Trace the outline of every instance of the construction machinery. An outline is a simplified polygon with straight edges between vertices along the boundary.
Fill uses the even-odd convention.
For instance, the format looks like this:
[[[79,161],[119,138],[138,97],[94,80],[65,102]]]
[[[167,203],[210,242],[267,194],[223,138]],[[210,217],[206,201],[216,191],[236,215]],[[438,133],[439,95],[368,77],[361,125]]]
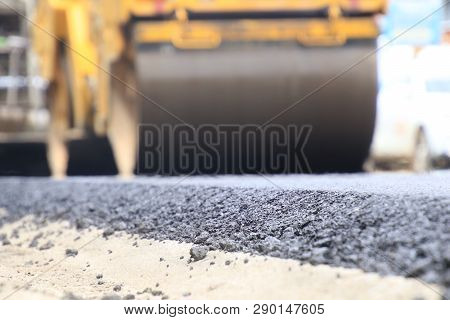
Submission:
[[[32,63],[28,64],[29,56],[28,26],[24,17],[26,13],[25,3],[17,0],[1,0],[0,5],[0,175],[28,175],[35,174],[48,175],[48,167],[46,163],[45,149],[46,131],[49,121],[49,113],[42,99],[45,87],[45,81],[34,75],[30,67]]]
[[[206,124],[221,125],[272,124],[284,128],[290,125],[309,125],[312,129],[304,151],[313,172],[360,170],[369,150],[375,122],[377,85],[376,56],[376,39],[379,33],[376,17],[386,11],[386,0],[37,0],[31,20],[33,49],[39,58],[40,75],[48,82],[48,104],[51,116],[48,138],[48,159],[52,173],[57,176],[64,176],[71,156],[66,144],[72,139],[93,136],[108,136],[119,173],[126,176],[135,172],[139,141],[137,128],[143,123],[175,125],[181,123],[196,127]],[[87,158],[93,155],[81,147]],[[257,157],[267,157],[262,150]]]

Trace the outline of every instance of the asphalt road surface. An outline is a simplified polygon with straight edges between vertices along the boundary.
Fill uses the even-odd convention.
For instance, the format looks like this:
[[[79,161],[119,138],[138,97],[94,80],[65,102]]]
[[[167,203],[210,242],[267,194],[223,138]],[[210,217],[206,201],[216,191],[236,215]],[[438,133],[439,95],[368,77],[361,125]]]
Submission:
[[[45,178],[0,178],[0,226],[17,221],[30,214],[36,223],[44,225],[52,221],[67,221],[81,230],[93,227],[103,230],[105,237],[120,230],[144,239],[172,240],[230,252],[242,252],[296,260],[301,263],[320,264],[360,269],[384,275],[397,275],[417,278],[426,283],[438,284],[446,289],[446,298],[450,292],[450,172],[441,171],[423,175],[403,174],[377,174],[306,176],[275,176],[139,178],[125,182],[114,178],[72,178],[62,181],[55,181]]]

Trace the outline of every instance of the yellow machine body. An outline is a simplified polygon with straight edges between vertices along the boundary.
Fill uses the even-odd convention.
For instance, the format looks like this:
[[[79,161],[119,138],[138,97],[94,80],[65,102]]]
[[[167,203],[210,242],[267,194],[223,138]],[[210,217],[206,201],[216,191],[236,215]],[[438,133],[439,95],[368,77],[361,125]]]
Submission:
[[[106,135],[109,130],[113,81],[123,81],[113,71],[113,64],[124,58],[134,62],[136,46],[140,44],[169,44],[180,50],[218,50],[224,42],[270,42],[293,41],[304,47],[342,47],[353,40],[374,39],[379,35],[376,19],[377,15],[384,13],[388,0],[207,0],[39,0],[33,20],[33,46],[40,59],[41,75],[54,85],[58,103],[51,106],[54,126],[59,128],[58,134],[73,129],[83,130],[90,129],[99,135]],[[138,91],[132,85],[126,83],[130,91]]]

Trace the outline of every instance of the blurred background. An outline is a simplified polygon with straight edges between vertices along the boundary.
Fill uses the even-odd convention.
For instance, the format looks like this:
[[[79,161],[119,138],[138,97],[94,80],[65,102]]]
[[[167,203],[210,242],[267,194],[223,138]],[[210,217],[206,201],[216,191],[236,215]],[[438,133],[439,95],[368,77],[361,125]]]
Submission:
[[[264,123],[350,66],[366,56],[355,68],[304,103],[316,111],[297,111],[275,122],[284,126],[297,120],[299,124],[314,124],[311,145],[307,151],[314,172],[343,172],[389,170],[406,170],[419,172],[450,167],[450,3],[441,0],[341,1],[168,1],[138,0],[129,2],[114,0],[105,5],[103,1],[0,0],[0,175],[87,175],[116,174],[129,175],[136,172],[136,155],[139,145],[136,139],[137,123],[173,123],[173,114],[195,125],[229,123]],[[167,107],[170,111],[148,115],[149,104]],[[376,61],[368,56],[375,51]]]

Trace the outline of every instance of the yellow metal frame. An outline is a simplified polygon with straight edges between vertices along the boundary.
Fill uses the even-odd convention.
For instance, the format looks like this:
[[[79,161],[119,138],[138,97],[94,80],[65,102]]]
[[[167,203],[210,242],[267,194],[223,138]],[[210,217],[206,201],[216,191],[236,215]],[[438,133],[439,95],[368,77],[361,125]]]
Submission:
[[[259,41],[263,42],[280,41],[297,41],[304,46],[339,46],[345,44],[348,40],[359,39],[371,39],[376,37],[379,32],[377,27],[373,20],[364,18],[355,18],[353,19],[341,19],[332,24],[328,21],[319,20],[303,21],[292,20],[280,21],[263,20],[257,21],[246,20],[230,23],[216,23],[195,21],[183,24],[176,21],[160,22],[148,22],[137,25],[135,32],[135,38],[138,43],[170,43],[180,49],[211,49],[219,47],[222,42],[245,41]]]
[[[384,12],[387,6],[387,0],[301,0],[262,0],[212,0],[208,1],[190,0],[123,0],[126,2],[130,12],[135,15],[153,15],[172,12],[181,9],[199,12],[205,12],[262,11],[293,11],[316,10],[333,6],[337,6],[345,10],[355,10],[361,12]]]
[[[71,93],[73,107],[74,121],[77,127],[85,127],[91,105],[92,96],[87,79],[97,72],[96,64],[98,55],[95,44],[91,37],[91,22],[88,14],[88,3],[84,1],[68,0],[41,0],[35,16],[35,23],[37,27],[33,28],[33,46],[40,59],[42,76],[51,82],[57,79],[59,70],[64,68],[65,79],[70,86],[69,89]]]

